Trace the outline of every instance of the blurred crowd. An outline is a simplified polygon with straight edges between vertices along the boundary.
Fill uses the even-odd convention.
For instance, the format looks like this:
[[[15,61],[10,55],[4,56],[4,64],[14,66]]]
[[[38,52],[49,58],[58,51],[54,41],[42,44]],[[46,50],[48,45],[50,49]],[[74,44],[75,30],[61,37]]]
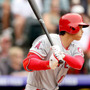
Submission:
[[[30,47],[31,47],[32,43],[36,38],[44,33],[32,10],[28,2],[28,0],[0,0],[0,75],[16,75],[23,76],[27,75],[27,73],[23,68],[22,64],[23,60],[26,56],[28,52]],[[45,24],[49,33],[59,33],[59,20],[61,16],[67,13],[76,13],[80,14],[83,18],[84,22],[88,23],[90,26],[90,0],[35,0],[42,16],[45,22]],[[90,74],[90,27],[83,29],[84,31],[83,36],[80,41],[74,41],[79,45],[80,45],[84,52],[85,63],[82,69],[83,70],[75,70],[71,68],[70,69],[68,73],[69,74]]]

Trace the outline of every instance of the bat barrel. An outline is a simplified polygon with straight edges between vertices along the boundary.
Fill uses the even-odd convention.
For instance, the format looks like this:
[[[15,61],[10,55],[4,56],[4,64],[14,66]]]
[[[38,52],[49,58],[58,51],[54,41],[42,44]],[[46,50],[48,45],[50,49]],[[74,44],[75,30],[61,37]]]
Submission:
[[[46,34],[49,41],[51,45],[52,47],[53,45],[53,43],[48,32],[43,20],[44,19],[40,19],[39,21],[45,33]]]
[[[46,35],[51,45],[52,47],[53,45],[53,43],[51,39],[47,29],[41,15],[37,6],[37,5],[34,0],[28,0],[29,3],[33,11],[37,18],[40,23],[40,24]]]

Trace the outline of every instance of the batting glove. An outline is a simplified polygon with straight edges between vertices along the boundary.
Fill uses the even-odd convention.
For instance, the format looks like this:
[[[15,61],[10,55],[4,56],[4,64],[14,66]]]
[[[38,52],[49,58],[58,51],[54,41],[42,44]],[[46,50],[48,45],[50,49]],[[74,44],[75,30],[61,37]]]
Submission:
[[[49,61],[49,65],[51,69],[54,69],[58,66],[63,63],[63,59],[65,56],[63,52],[60,52],[60,50],[59,46],[54,45],[53,47],[52,45],[51,49],[53,50],[53,52],[51,56]]]

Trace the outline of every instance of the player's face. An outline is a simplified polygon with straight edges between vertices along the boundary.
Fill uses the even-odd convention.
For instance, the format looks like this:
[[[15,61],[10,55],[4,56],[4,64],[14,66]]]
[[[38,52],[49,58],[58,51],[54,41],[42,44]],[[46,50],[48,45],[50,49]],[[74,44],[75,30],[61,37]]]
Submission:
[[[84,26],[79,26],[80,28],[79,32],[73,35],[74,40],[80,40],[82,36],[83,32],[82,27]]]

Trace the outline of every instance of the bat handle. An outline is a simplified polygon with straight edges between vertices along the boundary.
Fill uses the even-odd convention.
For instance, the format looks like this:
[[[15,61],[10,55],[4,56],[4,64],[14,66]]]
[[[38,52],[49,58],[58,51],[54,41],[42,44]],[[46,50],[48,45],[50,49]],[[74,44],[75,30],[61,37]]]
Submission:
[[[61,60],[59,60],[58,64],[62,64],[64,62]]]
[[[46,29],[46,27],[44,23],[43,19],[39,19],[39,21],[42,27],[45,28],[45,29],[43,29],[47,35],[49,41],[52,47],[54,45],[51,39],[47,30]],[[61,60],[60,59],[58,63],[61,64],[64,62]]]

